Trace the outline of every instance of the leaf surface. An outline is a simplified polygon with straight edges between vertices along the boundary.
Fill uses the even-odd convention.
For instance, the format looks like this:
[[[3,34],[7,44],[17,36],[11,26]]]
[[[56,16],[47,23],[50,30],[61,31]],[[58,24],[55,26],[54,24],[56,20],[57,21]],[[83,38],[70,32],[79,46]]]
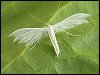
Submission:
[[[98,1],[78,1],[72,2],[74,1],[66,2],[61,1],[61,5],[58,11],[56,12],[59,2],[46,1],[42,2],[32,1],[33,2],[27,1],[12,1],[6,2],[8,1],[2,1],[1,4],[1,51],[1,73],[4,74],[29,74],[42,74],[40,73],[47,74],[49,73],[52,74],[98,74],[99,72],[99,31],[99,20],[98,16],[99,12],[99,6]],[[40,41],[36,46],[35,48],[30,51],[29,52],[30,47],[25,48],[25,44],[18,44],[18,42],[13,43],[14,38],[10,37],[10,38],[7,37],[10,33],[20,28],[26,28],[33,27],[31,28],[39,27],[37,28],[47,26],[40,22],[39,22],[35,19],[26,13],[30,13],[36,17],[48,23],[51,23],[51,25],[55,24],[72,15],[78,13],[86,13],[91,15],[88,20],[91,23],[81,25],[77,27],[73,28],[69,30],[65,30],[73,34],[79,35],[81,36],[71,36],[69,35],[67,39],[67,34],[64,32],[58,32],[56,35],[57,40],[61,42],[58,42],[58,43],[60,47],[60,54],[58,58],[57,58],[52,44],[51,43],[50,39],[48,36]]]

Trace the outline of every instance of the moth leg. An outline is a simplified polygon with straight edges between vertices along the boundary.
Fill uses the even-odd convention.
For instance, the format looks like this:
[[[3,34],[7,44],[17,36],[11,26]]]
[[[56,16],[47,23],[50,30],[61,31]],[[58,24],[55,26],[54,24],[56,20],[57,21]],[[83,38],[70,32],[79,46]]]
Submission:
[[[68,36],[68,34],[72,36],[81,36],[79,35],[75,35],[65,31],[63,32],[67,33],[67,38]]]
[[[56,41],[60,43],[62,42],[58,41]]]
[[[30,51],[36,46],[39,41],[39,39],[35,44],[29,51]]]
[[[34,45],[29,51],[33,49],[37,44],[38,43],[40,38],[41,38],[41,35]]]

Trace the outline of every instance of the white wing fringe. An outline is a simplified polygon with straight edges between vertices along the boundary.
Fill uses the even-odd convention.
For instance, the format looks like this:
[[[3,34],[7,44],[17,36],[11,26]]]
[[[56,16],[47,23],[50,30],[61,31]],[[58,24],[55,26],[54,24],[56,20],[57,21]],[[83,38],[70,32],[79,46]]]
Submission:
[[[85,23],[90,23],[85,19],[87,18],[91,15],[84,13],[77,13],[79,14],[75,14],[69,17],[58,23],[54,25],[52,25],[52,26],[55,31],[55,33],[61,31],[63,31],[67,29],[70,29],[77,26]]]
[[[23,29],[19,29],[10,34],[9,36],[14,36],[15,37],[14,42],[17,41],[21,41],[18,43],[26,43],[26,46],[32,45],[33,44],[39,40],[40,39],[44,37],[44,35],[48,35],[46,33],[46,28],[21,28]]]

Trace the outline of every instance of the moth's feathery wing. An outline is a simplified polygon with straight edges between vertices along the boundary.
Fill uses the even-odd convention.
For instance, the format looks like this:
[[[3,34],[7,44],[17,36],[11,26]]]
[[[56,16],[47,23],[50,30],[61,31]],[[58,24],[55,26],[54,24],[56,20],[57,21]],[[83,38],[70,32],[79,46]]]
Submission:
[[[58,23],[54,25],[52,25],[53,29],[55,30],[55,32],[61,31],[72,28],[81,24],[86,23],[90,23],[85,19],[87,18],[91,15],[84,13],[77,13],[79,14],[75,14],[69,17]]]
[[[14,42],[15,41],[21,41],[18,43],[25,43],[27,47],[28,46],[31,45],[38,41],[40,39],[47,35],[47,28],[23,28],[19,29],[10,34],[9,36],[14,36],[15,38]]]

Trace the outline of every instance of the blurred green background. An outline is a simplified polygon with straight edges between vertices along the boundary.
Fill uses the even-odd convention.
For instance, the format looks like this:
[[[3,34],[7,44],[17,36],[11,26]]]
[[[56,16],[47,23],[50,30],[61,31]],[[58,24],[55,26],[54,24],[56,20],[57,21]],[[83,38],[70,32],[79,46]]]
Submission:
[[[27,73],[39,74],[41,73],[46,74],[50,73],[51,74],[62,74],[60,73],[67,74],[98,74],[99,72],[99,42],[98,44],[99,38],[99,6],[98,1],[74,1],[76,2],[70,1],[61,1],[60,4],[60,8],[58,12],[56,12],[59,2],[60,1],[2,1],[1,4],[1,73],[4,74],[27,74]],[[63,32],[60,32],[56,34],[57,40],[61,42],[61,43],[58,42],[61,51],[59,57],[57,58],[52,45],[49,37],[48,36],[40,41],[36,46],[35,48],[30,51],[29,50],[30,46],[29,48],[25,48],[25,44],[18,44],[18,42],[13,43],[14,38],[12,37],[7,37],[9,34],[16,30],[20,28],[27,28],[31,27],[33,28],[38,27],[42,27],[46,26],[42,23],[38,21],[26,13],[30,13],[36,17],[46,22],[48,22],[52,21],[51,24],[55,24],[72,15],[78,13],[86,13],[91,15],[88,20],[89,20],[89,24],[84,24],[69,30],[66,30],[69,32],[73,34],[77,34],[81,36],[77,37],[69,36],[67,39],[67,34]]]

